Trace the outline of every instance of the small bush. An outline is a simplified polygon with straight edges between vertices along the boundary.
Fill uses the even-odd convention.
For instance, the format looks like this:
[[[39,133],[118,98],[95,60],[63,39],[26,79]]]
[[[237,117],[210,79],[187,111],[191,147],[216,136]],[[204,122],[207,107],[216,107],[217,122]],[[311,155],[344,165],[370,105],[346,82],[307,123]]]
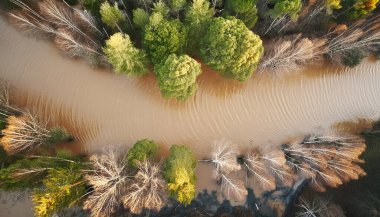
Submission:
[[[351,68],[352,68],[360,64],[364,58],[366,56],[359,50],[351,50],[353,51],[346,52],[343,56],[341,60],[342,65],[347,66]]]
[[[49,130],[48,137],[46,138],[44,143],[48,145],[53,145],[57,144],[61,142],[65,142],[70,141],[73,139],[71,135],[68,134],[64,128],[61,128],[57,127]]]

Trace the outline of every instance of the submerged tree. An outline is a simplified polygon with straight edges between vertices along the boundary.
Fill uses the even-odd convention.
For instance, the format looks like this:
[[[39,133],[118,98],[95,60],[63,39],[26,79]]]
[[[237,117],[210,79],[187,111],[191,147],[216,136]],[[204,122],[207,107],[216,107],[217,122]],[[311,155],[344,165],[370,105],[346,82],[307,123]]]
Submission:
[[[54,145],[58,143],[71,140],[72,137],[62,128],[57,128],[47,129],[46,124],[39,121],[28,112],[26,112],[20,116],[9,116],[7,119],[7,128],[2,131],[3,136],[0,141],[6,151],[10,154],[15,154],[19,152],[28,150],[36,148],[42,145]]]
[[[133,213],[141,213],[144,209],[157,211],[161,209],[165,204],[167,200],[166,183],[161,175],[160,165],[147,160],[138,161],[137,165],[138,171],[134,177],[133,181],[129,185],[127,188],[126,193],[122,198],[124,206],[129,209]]]
[[[190,149],[183,145],[173,145],[170,149],[169,155],[165,162],[164,167],[164,176],[168,184],[169,196],[176,198],[180,202],[186,205],[190,204],[195,196],[195,187],[196,177],[194,172],[197,162],[194,155]]]
[[[154,159],[155,158],[158,151],[158,146],[153,140],[143,139],[138,141],[133,145],[133,146],[128,152],[126,156],[126,160],[127,160],[129,166],[133,168],[137,168],[140,161],[140,163],[141,163],[145,161]]]
[[[242,168],[238,163],[237,158],[239,153],[237,149],[236,145],[232,144],[229,141],[224,140],[220,141],[214,142],[213,147],[210,158],[202,161],[207,162],[212,162],[215,166],[214,176],[219,183],[221,192],[227,199],[234,199],[240,201],[244,200],[248,192],[244,185],[244,181],[234,179],[229,176],[230,173],[238,171]]]
[[[109,38],[106,42],[106,46],[103,50],[107,57],[107,58],[113,67],[116,73],[131,75],[135,75],[140,76],[149,72],[146,67],[147,61],[144,52],[135,47],[134,46],[129,36],[125,34],[120,33],[116,33]]]
[[[165,61],[155,66],[156,75],[157,73],[158,82],[161,92],[164,97],[172,97],[178,100],[185,100],[194,95],[198,86],[196,82],[197,76],[201,74],[201,67],[199,63],[190,57],[186,55],[182,55],[178,56],[172,53]]]
[[[222,75],[234,79],[241,81],[246,81],[253,73],[262,55],[264,50],[261,39],[247,28],[242,21],[232,17],[225,18],[219,17],[213,19],[205,36],[202,40],[200,54],[205,63],[210,66]]]

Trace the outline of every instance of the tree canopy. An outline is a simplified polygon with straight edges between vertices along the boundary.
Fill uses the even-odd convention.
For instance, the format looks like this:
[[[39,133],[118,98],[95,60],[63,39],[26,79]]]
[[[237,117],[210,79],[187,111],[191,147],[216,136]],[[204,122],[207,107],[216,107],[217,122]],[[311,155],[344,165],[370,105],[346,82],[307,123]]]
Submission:
[[[194,155],[191,150],[187,147],[183,145],[173,145],[170,149],[169,155],[165,162],[164,169],[164,176],[168,183],[169,195],[176,198],[180,202],[186,205],[190,204],[195,195],[195,187],[196,177],[194,172],[197,162]]]
[[[149,14],[144,10],[140,8],[136,8],[138,9],[133,10],[133,21],[136,26],[141,29],[144,29],[145,27],[149,22]]]
[[[260,37],[256,35],[248,29],[242,21],[233,17],[224,18],[219,17],[212,20],[207,32],[202,41],[200,53],[202,58],[206,64],[210,66],[223,76],[242,81],[246,81],[253,73],[263,53],[264,49]]]
[[[342,13],[341,19],[345,20],[346,19],[351,20],[363,18],[370,14],[371,12],[375,10],[377,5],[379,2],[379,0],[345,0],[347,1],[342,1],[342,7],[340,11],[338,12]]]
[[[273,9],[268,10],[268,14],[274,18],[280,18],[285,15],[289,15],[293,21],[297,20],[299,12],[301,11],[302,7],[302,1],[300,0],[273,0],[269,2],[275,5],[274,6]]]
[[[174,53],[177,54],[182,53],[186,45],[187,30],[179,20],[167,20],[163,18],[161,14],[153,13],[149,23],[145,29],[145,32],[143,42],[144,47],[149,57],[153,64],[157,64],[166,59],[169,55]]]
[[[108,26],[109,27],[115,29],[119,28],[119,23],[120,23],[125,20],[125,18],[122,12],[118,7],[116,1],[114,6],[110,5],[107,1],[103,3],[102,3],[100,7],[100,13],[102,22]]]
[[[236,13],[243,13],[248,12],[251,8],[255,6],[255,1],[253,0],[226,0],[225,4],[225,8],[232,11]]]
[[[196,82],[197,76],[201,74],[201,67],[199,63],[190,57],[186,55],[182,55],[178,56],[172,53],[165,61],[155,66],[155,70],[157,75],[159,85],[161,92],[164,97],[173,97],[179,100],[184,100],[194,95],[198,86]]]
[[[113,67],[116,73],[124,74],[129,75],[137,75],[139,76],[148,73],[148,71],[146,67],[147,61],[145,53],[134,46],[129,36],[125,34],[120,33],[116,33],[109,38],[106,42],[106,46],[103,50],[108,60]]]
[[[141,162],[140,163],[151,158],[153,158],[156,156],[158,149],[158,145],[152,140],[147,139],[144,139],[137,141],[133,146],[128,152],[126,158],[128,165],[134,168],[137,168],[138,163]]]

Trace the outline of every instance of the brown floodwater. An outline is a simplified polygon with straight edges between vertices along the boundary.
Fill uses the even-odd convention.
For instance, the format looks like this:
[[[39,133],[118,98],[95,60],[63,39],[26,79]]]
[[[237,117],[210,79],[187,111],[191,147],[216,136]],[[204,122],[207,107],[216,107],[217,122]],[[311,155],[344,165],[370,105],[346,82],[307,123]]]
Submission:
[[[58,124],[66,127],[75,137],[77,142],[70,147],[78,151],[94,153],[110,145],[121,145],[130,146],[137,140],[143,138],[155,139],[165,150],[172,144],[185,144],[190,146],[200,158],[210,152],[212,141],[226,139],[238,143],[243,150],[254,146],[265,147],[278,145],[292,137],[313,133],[323,133],[333,131],[336,123],[359,118],[376,119],[380,118],[380,62],[366,61],[353,69],[345,69],[333,67],[326,64],[308,68],[299,73],[289,74],[277,77],[267,75],[256,76],[243,84],[220,77],[207,67],[203,66],[204,72],[198,80],[199,86],[196,96],[192,99],[185,102],[163,99],[160,95],[156,80],[152,74],[141,78],[114,75],[110,70],[92,68],[83,61],[65,58],[50,42],[26,37],[14,28],[8,25],[4,19],[0,17],[0,78],[11,85],[13,94],[12,98],[14,103],[37,112],[48,119],[52,125]],[[210,168],[198,168],[198,174],[210,174]],[[198,188],[209,185],[210,180],[203,180]]]

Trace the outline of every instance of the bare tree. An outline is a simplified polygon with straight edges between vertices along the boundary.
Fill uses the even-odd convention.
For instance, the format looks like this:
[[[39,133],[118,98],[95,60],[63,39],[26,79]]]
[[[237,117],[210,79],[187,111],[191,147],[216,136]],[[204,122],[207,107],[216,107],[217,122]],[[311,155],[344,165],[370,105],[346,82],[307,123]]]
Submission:
[[[10,12],[9,15],[12,21],[21,28],[30,33],[43,35],[49,37],[54,37],[54,40],[58,47],[71,57],[77,56],[80,57],[89,57],[93,55],[96,56],[103,57],[104,55],[100,53],[100,45],[92,38],[92,34],[95,33],[102,34],[100,30],[96,27],[95,21],[88,13],[72,8],[66,4],[55,0],[43,0],[38,3],[38,8],[34,9],[24,3],[20,0],[10,0],[15,4],[21,7],[22,11]]]
[[[322,59],[322,55],[327,52],[326,39],[311,39],[305,38],[300,34],[297,35],[280,39],[268,44],[266,47],[264,56],[259,64],[258,68],[259,72],[264,72],[262,71],[267,70],[273,73],[284,72],[293,72],[298,71],[306,65],[318,60]]]
[[[243,163],[244,165],[247,169],[248,174],[252,174],[252,178],[261,185],[263,189],[267,190],[271,190],[276,188],[275,178],[265,165],[260,152],[258,151],[254,151],[250,153],[243,157]]]
[[[287,158],[287,162],[296,172],[312,179],[311,185],[315,190],[324,191],[326,186],[336,187],[347,181],[358,178],[365,175],[364,170],[356,164],[363,162],[358,158],[365,149],[365,145],[361,138],[353,136],[349,137],[335,136],[308,136],[302,143],[289,145],[283,149]]]
[[[46,127],[46,123],[41,122],[34,117],[28,112],[24,112],[23,115],[17,117],[15,116],[9,116],[7,119],[8,127],[2,131],[3,136],[1,139],[1,143],[6,151],[10,154],[14,154],[22,151],[38,147],[46,142],[50,136],[49,131]]]
[[[141,213],[144,209],[153,210],[158,210],[162,208],[167,200],[166,183],[162,177],[161,174],[160,164],[154,163],[146,160],[137,164],[138,168],[138,171],[133,180],[128,187],[126,194],[122,197],[124,207],[129,208],[132,213]]]
[[[243,181],[239,180],[233,179],[222,173],[221,172],[219,180],[221,183],[221,189],[222,193],[225,197],[229,199],[233,199],[239,201],[243,201],[246,197],[248,194],[248,192],[245,186]]]
[[[297,212],[296,210],[296,217],[345,217],[344,213],[341,207],[330,201],[324,198],[320,197],[316,197],[311,200],[313,201],[306,200],[301,197],[298,206],[297,204],[298,210]]]
[[[107,217],[114,213],[119,205],[128,183],[132,177],[127,175],[126,168],[126,164],[123,160],[124,155],[117,148],[112,150],[107,150],[103,155],[93,155],[90,159],[93,170],[89,171],[85,178],[93,188],[93,190],[84,203],[84,208],[89,209],[92,217]]]

